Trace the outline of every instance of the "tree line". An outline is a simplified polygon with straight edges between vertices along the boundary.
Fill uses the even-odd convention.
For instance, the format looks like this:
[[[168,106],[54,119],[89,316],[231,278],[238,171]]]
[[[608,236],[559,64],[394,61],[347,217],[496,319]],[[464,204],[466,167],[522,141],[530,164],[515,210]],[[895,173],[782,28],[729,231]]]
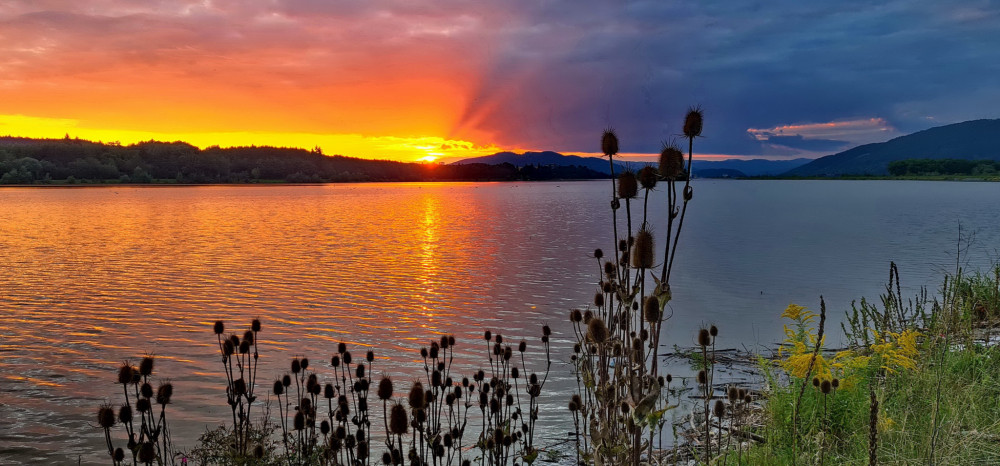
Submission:
[[[907,159],[890,162],[888,166],[889,175],[898,176],[961,175],[996,175],[1000,170],[1000,161],[994,160],[934,159]]]
[[[410,163],[382,160],[370,160],[325,154],[318,148],[311,150],[281,147],[257,146],[222,148],[216,146],[201,149],[184,142],[147,141],[129,145],[95,142],[78,139],[43,139],[0,137],[0,184],[97,183],[232,183],[277,182],[307,183],[316,182],[411,181],[500,181],[604,178],[608,176],[580,166],[533,166],[517,167],[508,163],[496,165],[479,164],[449,165]]]

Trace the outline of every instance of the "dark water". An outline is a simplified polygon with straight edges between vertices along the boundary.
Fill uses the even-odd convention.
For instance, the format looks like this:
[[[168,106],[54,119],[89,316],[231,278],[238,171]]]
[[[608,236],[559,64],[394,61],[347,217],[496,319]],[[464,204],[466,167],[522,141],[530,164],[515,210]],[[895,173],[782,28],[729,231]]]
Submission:
[[[116,365],[150,352],[157,356],[157,374],[174,382],[173,428],[175,445],[190,448],[200,432],[226,419],[224,382],[210,323],[221,318],[232,328],[244,328],[254,316],[263,320],[261,379],[267,382],[284,373],[292,355],[326,362],[341,340],[360,353],[372,346],[378,357],[372,370],[410,381],[422,370],[417,350],[431,338],[454,333],[459,343],[458,371],[468,373],[486,364],[482,329],[501,331],[509,340],[528,339],[530,353],[538,355],[541,324],[552,325],[554,365],[541,414],[544,443],[561,441],[572,424],[563,403],[576,383],[567,364],[572,335],[565,318],[569,309],[589,303],[599,267],[590,255],[595,247],[611,248],[607,182],[486,184],[372,184],[315,186],[44,189],[14,188],[0,190],[0,464],[104,462],[103,434],[94,424],[96,408],[103,402],[121,403],[120,387],[114,384]],[[698,326],[718,324],[721,347],[767,347],[781,338],[780,312],[792,301],[816,309],[823,294],[834,326],[854,298],[877,296],[887,277],[889,260],[899,264],[905,292],[939,285],[941,271],[954,269],[959,228],[973,240],[964,242],[960,263],[976,268],[993,262],[1000,246],[1000,185],[988,183],[852,181],[697,181],[675,265],[673,312],[662,339],[668,347],[690,345]],[[662,219],[664,192],[652,197],[653,218]],[[538,357],[528,362],[542,368]]]

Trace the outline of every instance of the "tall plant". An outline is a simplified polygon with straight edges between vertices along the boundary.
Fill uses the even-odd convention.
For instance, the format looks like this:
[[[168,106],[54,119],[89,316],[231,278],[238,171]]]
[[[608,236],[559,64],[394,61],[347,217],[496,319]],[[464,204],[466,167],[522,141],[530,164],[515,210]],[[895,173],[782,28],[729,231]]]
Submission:
[[[615,158],[619,150],[618,137],[612,129],[605,130],[601,142],[602,152],[608,157],[612,173],[611,224],[614,238],[613,253],[605,260],[602,248],[594,251],[601,275],[591,309],[571,312],[570,320],[578,341],[573,359],[581,393],[574,395],[570,405],[582,434],[577,436],[578,449],[582,452],[584,461],[600,464],[639,464],[644,451],[651,453],[653,439],[662,427],[660,420],[669,407],[662,396],[665,378],[660,375],[657,359],[665,307],[671,299],[670,277],[688,204],[693,196],[690,178],[694,139],[702,133],[703,114],[700,108],[690,108],[684,122],[684,137],[688,139],[688,153],[686,163],[682,151],[674,144],[664,144],[658,168],[646,167],[637,173],[626,171],[615,176]],[[664,186],[667,193],[667,229],[661,233],[665,237],[662,263],[656,263],[654,231],[649,214],[650,191]],[[642,189],[642,203],[634,205]],[[638,209],[641,204],[641,217],[633,208]]]

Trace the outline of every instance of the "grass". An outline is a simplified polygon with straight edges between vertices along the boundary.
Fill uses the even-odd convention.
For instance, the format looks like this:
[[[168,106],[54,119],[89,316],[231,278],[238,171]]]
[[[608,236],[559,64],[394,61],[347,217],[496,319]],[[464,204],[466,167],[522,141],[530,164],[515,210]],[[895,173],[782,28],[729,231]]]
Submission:
[[[1000,463],[1000,346],[985,344],[983,328],[1000,318],[1000,289],[997,284],[1000,268],[989,274],[977,273],[964,275],[960,271],[947,277],[939,299],[929,304],[928,326],[918,326],[916,320],[904,331],[916,336],[911,353],[903,354],[907,345],[905,334],[885,332],[839,355],[825,354],[830,366],[829,377],[841,377],[841,388],[826,396],[814,387],[806,387],[798,426],[794,424],[793,411],[799,387],[809,383],[808,377],[797,377],[787,364],[792,354],[779,367],[762,360],[761,369],[767,381],[766,423],[757,433],[767,440],[752,447],[744,458],[719,459],[712,464],[872,464],[869,448],[872,433],[876,437],[875,464],[919,464],[960,465]],[[922,303],[911,300],[906,305],[883,296],[884,308],[870,307],[887,322],[894,315],[905,315],[893,305],[916,307]],[[877,418],[872,432],[872,393],[877,403]]]

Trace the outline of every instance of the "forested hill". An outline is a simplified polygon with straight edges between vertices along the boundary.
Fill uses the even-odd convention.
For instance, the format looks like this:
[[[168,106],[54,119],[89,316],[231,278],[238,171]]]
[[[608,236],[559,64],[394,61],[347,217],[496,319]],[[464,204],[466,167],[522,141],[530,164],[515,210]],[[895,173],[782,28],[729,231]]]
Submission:
[[[909,159],[952,159],[975,160],[1000,160],[1000,119],[982,119],[936,127],[892,139],[886,142],[862,145],[840,153],[823,157],[788,171],[784,176],[831,176],[854,175],[888,175],[890,162]]]
[[[187,143],[150,141],[129,145],[99,143],[77,139],[40,139],[0,137],[0,184],[91,183],[241,183],[266,182],[430,181],[489,181],[603,178],[607,175],[582,167],[516,167],[510,164],[489,165],[485,164],[451,165],[408,163],[383,160],[371,160],[323,154],[318,150],[256,146],[227,148],[211,147],[203,150]]]

